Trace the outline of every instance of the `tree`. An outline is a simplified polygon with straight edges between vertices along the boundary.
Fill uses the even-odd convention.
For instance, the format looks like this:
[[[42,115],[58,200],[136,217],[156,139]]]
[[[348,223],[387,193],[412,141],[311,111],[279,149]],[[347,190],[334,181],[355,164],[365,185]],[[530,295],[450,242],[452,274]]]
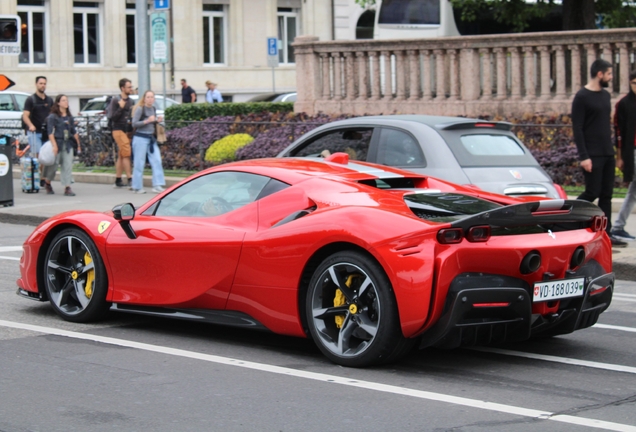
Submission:
[[[636,0],[563,0],[559,2],[555,0],[537,0],[532,3],[528,3],[524,0],[450,0],[455,9],[461,11],[461,18],[466,21],[474,21],[484,14],[494,17],[497,22],[511,26],[515,32],[523,32],[532,18],[544,18],[556,4],[561,3],[563,30],[577,30],[597,28],[596,21],[600,17],[600,26],[609,28],[630,27],[636,26]],[[375,6],[376,0],[355,0],[360,6],[369,8]]]

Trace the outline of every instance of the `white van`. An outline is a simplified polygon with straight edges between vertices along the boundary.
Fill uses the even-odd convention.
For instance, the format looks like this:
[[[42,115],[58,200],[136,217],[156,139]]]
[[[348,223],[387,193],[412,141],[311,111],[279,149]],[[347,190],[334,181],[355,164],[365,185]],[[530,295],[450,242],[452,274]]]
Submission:
[[[431,38],[460,35],[455,22],[452,6],[450,0],[376,0],[376,10],[373,37],[375,39],[408,39]]]

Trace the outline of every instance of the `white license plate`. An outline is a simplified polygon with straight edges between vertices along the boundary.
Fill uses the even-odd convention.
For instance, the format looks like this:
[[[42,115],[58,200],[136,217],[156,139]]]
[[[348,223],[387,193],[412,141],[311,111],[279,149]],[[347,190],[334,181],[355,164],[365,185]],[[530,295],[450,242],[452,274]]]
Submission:
[[[538,302],[561,299],[565,298],[582,296],[584,292],[584,284],[585,278],[578,278],[576,279],[554,280],[538,282],[534,284],[533,299],[534,302]]]

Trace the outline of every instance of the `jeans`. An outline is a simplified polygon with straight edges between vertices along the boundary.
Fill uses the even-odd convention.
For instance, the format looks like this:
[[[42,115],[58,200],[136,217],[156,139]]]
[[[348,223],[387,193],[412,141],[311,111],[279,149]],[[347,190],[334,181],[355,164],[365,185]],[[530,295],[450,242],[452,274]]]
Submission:
[[[152,169],[152,181],[153,187],[166,185],[164,175],[159,147],[154,142],[154,150],[152,153],[148,150],[153,140],[138,135],[134,135],[132,143],[133,160],[134,166],[133,170],[132,187],[133,190],[139,190],[143,189],[143,171],[145,164],[146,154]]]
[[[27,136],[31,155],[36,156],[40,152],[42,145],[42,138],[40,132],[35,132],[27,131]]]
[[[609,235],[611,228],[611,202],[613,191],[615,176],[615,160],[613,156],[594,156],[590,158],[592,162],[592,172],[583,171],[585,182],[585,191],[576,199],[592,202],[598,198],[598,205],[604,213],[608,220],[607,231]]]
[[[624,201],[619,212],[618,218],[614,225],[615,229],[619,230],[624,229],[627,219],[631,213],[636,203],[636,180],[633,180],[629,185]],[[635,164],[636,162],[636,151],[634,156]]]

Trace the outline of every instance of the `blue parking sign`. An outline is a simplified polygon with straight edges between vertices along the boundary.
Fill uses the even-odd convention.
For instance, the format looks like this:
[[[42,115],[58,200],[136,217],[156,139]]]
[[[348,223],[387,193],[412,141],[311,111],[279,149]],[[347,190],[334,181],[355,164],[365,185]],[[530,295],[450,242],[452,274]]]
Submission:
[[[268,55],[271,56],[277,56],[278,54],[278,42],[277,38],[267,38],[268,51]]]
[[[170,0],[154,0],[154,6],[155,10],[168,9],[170,8]]]

